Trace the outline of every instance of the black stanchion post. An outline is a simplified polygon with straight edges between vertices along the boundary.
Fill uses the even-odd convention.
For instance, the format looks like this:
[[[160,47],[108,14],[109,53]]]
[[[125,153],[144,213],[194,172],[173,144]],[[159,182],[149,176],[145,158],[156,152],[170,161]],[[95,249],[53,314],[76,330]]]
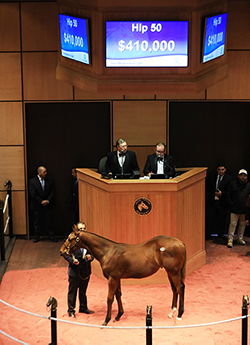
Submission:
[[[57,316],[57,301],[54,297],[50,297],[46,304],[47,307],[51,306],[51,318],[56,318]],[[51,343],[48,345],[57,345],[57,327],[56,320],[51,320]]]
[[[246,316],[246,317],[242,319],[242,345],[247,345],[248,339],[247,341],[248,335],[248,330],[247,332],[248,326],[248,320],[247,316],[248,314],[248,310],[249,300],[248,295],[243,295],[242,306],[242,316]]]
[[[152,327],[152,306],[147,305],[149,306],[147,306],[146,323],[146,327],[150,326],[151,327]],[[147,328],[146,329],[146,345],[152,345],[152,328]]]
[[[3,212],[4,204],[3,200],[0,200],[0,229],[1,245],[1,261],[5,261],[5,249],[4,232],[4,223]]]
[[[55,320],[51,320],[51,341],[52,341],[51,345],[57,345],[57,325]],[[56,318],[57,316],[57,312],[55,308],[55,310],[51,309],[51,317]]]

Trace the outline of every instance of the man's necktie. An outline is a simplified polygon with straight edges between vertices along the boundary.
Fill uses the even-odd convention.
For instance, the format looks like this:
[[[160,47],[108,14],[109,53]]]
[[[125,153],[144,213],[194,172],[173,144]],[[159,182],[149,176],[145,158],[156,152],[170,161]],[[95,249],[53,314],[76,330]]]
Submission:
[[[45,185],[44,181],[45,183],[44,179],[41,179],[41,183],[43,191],[44,191],[44,186]]]
[[[219,187],[221,182],[221,175],[218,179],[217,184],[217,186],[216,191]]]

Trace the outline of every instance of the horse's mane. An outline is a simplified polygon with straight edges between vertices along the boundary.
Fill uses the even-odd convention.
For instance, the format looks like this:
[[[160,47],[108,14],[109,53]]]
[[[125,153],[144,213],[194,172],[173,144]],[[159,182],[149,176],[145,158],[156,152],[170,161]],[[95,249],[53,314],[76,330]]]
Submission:
[[[84,232],[92,235],[101,239],[103,239],[107,241],[115,244],[119,244],[119,243],[106,238],[100,235],[87,231],[82,231],[80,232]]]

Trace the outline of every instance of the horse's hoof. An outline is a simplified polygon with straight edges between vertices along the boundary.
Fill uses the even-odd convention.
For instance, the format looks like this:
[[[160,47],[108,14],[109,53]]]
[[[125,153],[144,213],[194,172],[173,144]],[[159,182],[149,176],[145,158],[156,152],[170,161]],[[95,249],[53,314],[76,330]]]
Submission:
[[[105,322],[101,325],[103,326],[107,326],[107,323]]]
[[[177,308],[173,308],[172,310],[171,308],[171,311],[168,316],[169,318],[173,318],[175,311],[176,313]]]
[[[179,317],[176,317],[176,321],[181,321],[183,320]]]

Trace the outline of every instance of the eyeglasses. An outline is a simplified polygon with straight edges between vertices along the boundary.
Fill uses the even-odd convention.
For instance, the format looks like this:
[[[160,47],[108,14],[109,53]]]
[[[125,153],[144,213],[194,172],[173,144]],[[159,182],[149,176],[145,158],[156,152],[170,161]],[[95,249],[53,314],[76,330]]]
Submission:
[[[165,151],[166,150],[161,151],[157,150],[155,151],[159,153],[164,153]]]

